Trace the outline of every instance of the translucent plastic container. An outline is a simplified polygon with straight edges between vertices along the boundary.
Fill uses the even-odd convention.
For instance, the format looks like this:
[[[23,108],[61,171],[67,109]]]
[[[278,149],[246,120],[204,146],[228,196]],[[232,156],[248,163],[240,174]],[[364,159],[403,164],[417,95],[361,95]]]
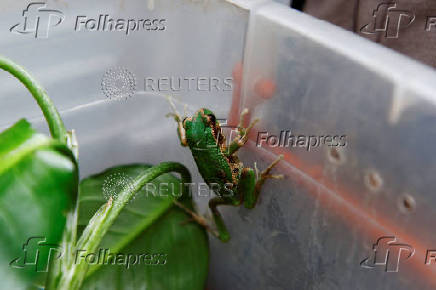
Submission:
[[[436,238],[432,225],[436,213],[432,206],[436,200],[432,189],[436,159],[432,152],[436,134],[433,123],[436,118],[434,70],[327,23],[295,11],[284,5],[270,1],[151,1],[75,1],[71,3],[49,0],[46,5],[62,12],[65,18],[62,24],[53,28],[47,39],[15,34],[4,28],[1,32],[0,53],[25,66],[44,86],[60,110],[68,128],[76,130],[80,147],[80,168],[82,178],[114,165],[136,162],[157,163],[164,161],[179,161],[189,167],[196,183],[201,180],[189,150],[179,146],[174,122],[164,116],[171,110],[163,95],[175,95],[180,112],[185,103],[190,114],[201,107],[209,107],[219,118],[234,122],[242,108],[249,108],[252,116],[262,119],[254,131],[275,134],[288,130],[295,134],[311,136],[332,135],[346,136],[347,145],[340,148],[325,146],[314,148],[256,146],[258,134],[254,134],[239,156],[245,165],[264,168],[279,154],[286,155],[277,170],[287,177],[281,181],[267,181],[256,209],[223,207],[222,211],[232,238],[226,245],[211,237],[211,262],[208,289],[434,289],[434,266],[425,265],[426,251],[436,246]],[[5,128],[21,117],[29,118],[39,130],[48,132],[39,109],[19,83],[6,74],[0,74],[0,127]],[[166,19],[166,30],[159,32],[132,33],[92,31],[73,31],[78,15],[96,18],[101,14],[117,18],[153,17]],[[411,259],[401,259],[399,273],[387,273],[383,267],[365,268],[360,263],[372,254],[373,245],[382,236],[391,236],[415,249]],[[145,90],[145,78],[180,77],[233,78],[232,90],[189,90],[152,92]],[[103,76],[109,70],[118,67],[126,68],[137,78],[134,96],[118,100],[108,99],[101,90]],[[9,27],[21,21],[25,2],[4,1],[0,26]],[[206,199],[197,196],[200,212],[206,212]]]

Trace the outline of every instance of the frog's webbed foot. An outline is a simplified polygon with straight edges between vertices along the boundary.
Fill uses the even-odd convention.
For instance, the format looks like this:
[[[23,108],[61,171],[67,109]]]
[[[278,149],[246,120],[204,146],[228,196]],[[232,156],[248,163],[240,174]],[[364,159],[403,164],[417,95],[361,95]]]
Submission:
[[[267,179],[281,179],[285,176],[281,175],[273,175],[269,173],[283,157],[281,154],[277,159],[272,162],[266,169],[259,173],[256,163],[254,163],[254,170],[248,168],[247,173],[252,174],[252,178],[254,185],[254,189],[245,191],[244,202],[244,206],[247,208],[254,208],[257,203],[262,187],[264,183]]]
[[[254,165],[256,174],[256,178],[258,181],[263,183],[265,179],[283,179],[284,176],[282,174],[278,175],[271,175],[270,172],[277,164],[280,160],[282,160],[284,156],[281,153],[266,169],[259,173],[256,163]]]

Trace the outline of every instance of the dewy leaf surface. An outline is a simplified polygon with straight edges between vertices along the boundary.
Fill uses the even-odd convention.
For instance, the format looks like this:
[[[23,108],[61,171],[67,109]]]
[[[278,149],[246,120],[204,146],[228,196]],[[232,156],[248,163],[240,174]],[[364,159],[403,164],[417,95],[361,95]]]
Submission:
[[[2,289],[21,289],[43,284],[50,259],[58,257],[62,252],[57,246],[61,239],[65,224],[66,212],[72,209],[77,196],[78,182],[77,164],[70,151],[57,141],[35,132],[27,121],[21,120],[13,126],[0,134],[0,229],[1,233],[0,238],[0,281]]]
[[[121,257],[131,256],[129,265],[123,257],[117,261],[106,261],[105,266],[102,258],[95,265],[91,265],[83,289],[204,289],[208,268],[208,239],[204,230],[196,224],[188,221],[190,217],[184,212],[174,206],[172,201],[180,194],[180,181],[171,174],[163,174],[154,180],[150,186],[145,186],[123,210],[102,241],[96,255],[106,252],[121,254]],[[87,224],[92,215],[107,201],[108,193],[115,195],[117,186],[124,184],[152,166],[138,164],[111,168],[100,174],[92,176],[82,181],[80,186],[79,211],[79,227],[83,229]],[[78,260],[86,258],[86,254],[75,252]],[[114,187],[114,191],[108,188],[108,184]],[[148,265],[155,262],[161,265]],[[155,254],[154,258],[146,255]]]

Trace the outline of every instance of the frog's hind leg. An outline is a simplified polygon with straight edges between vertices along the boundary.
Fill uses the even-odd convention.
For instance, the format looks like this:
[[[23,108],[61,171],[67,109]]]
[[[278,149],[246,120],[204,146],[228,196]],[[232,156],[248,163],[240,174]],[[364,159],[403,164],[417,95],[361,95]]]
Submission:
[[[209,232],[215,236],[219,238],[219,233],[211,228],[206,218],[196,213],[192,210],[188,208],[181,203],[177,201],[174,201],[174,204],[185,211],[185,212],[191,216],[191,219],[190,219],[185,222],[183,222],[183,224],[190,221],[193,221],[197,223],[203,227]]]
[[[225,198],[221,197],[215,197],[210,200],[209,201],[209,207],[212,213],[214,221],[215,224],[218,232],[218,236],[217,236],[222,242],[226,242],[230,239],[230,235],[228,232],[227,228],[221,215],[217,208],[217,206],[222,205],[235,205],[235,203],[230,199]]]
[[[181,203],[177,201],[174,201],[175,205],[182,209],[191,216],[192,220],[196,222],[203,227],[209,232],[219,239],[223,242],[227,242],[230,238],[227,228],[220,213],[217,208],[217,206],[222,205],[236,205],[232,199],[220,197],[213,197],[209,202],[209,207],[212,213],[216,229],[216,230],[212,229],[208,222],[206,218],[196,213],[190,209],[186,207]]]
[[[255,163],[255,174],[252,168],[250,174],[251,179],[255,178],[255,182],[253,188],[245,192],[244,197],[244,206],[247,208],[254,208],[256,204],[261,191],[262,187],[264,183],[267,179],[282,179],[284,175],[274,175],[270,174],[270,172],[284,156],[280,155],[277,159],[272,162],[266,169],[259,174]]]

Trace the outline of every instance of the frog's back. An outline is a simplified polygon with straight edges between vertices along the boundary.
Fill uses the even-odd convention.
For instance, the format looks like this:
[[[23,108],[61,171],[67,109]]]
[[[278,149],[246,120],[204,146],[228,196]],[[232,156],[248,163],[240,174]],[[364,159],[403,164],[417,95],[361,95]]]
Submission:
[[[231,169],[229,165],[223,156],[210,152],[203,151],[195,155],[193,154],[196,163],[199,171],[206,183],[232,183]]]
[[[222,152],[225,139],[222,134],[221,129],[213,114],[210,110],[202,108],[192,117],[184,120],[184,127],[186,131],[186,139],[198,168],[198,169],[204,180],[209,186],[214,183],[219,184],[221,188],[226,184],[235,184],[235,179],[232,173],[232,166],[227,158]]]
[[[194,159],[197,165],[199,171],[203,178],[205,182],[209,184],[216,183],[224,185],[226,183],[232,183],[232,173],[227,159],[220,150],[214,140],[205,140],[207,141],[195,144],[190,143],[189,145]]]

